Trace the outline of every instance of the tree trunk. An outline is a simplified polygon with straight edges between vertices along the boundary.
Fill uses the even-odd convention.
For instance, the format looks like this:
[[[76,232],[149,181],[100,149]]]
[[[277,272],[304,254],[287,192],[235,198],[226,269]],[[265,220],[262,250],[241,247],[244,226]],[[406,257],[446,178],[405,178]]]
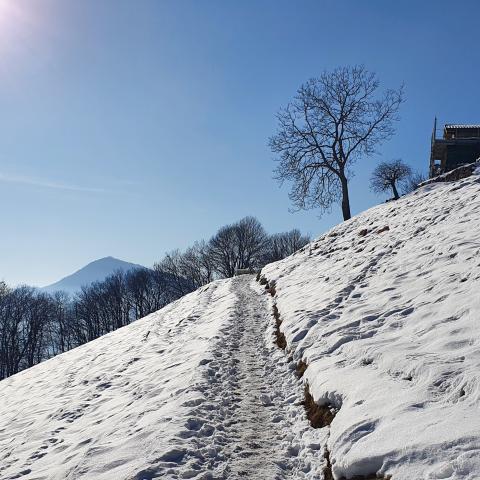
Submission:
[[[393,183],[392,181],[391,186],[393,191],[394,197],[394,199],[399,199],[399,195],[394,181]]]
[[[342,174],[341,178],[342,192],[342,209],[343,217],[344,221],[350,219],[351,217],[350,204],[349,200],[348,183],[346,178]]]

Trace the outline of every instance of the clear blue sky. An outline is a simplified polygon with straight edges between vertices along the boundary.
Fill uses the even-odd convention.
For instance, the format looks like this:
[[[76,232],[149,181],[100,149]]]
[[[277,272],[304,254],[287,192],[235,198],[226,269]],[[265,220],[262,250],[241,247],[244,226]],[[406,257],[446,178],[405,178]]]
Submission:
[[[207,238],[220,226],[249,214],[257,216],[271,233],[297,227],[316,236],[340,220],[339,207],[320,220],[315,212],[289,213],[288,187],[280,189],[272,178],[273,160],[266,141],[275,129],[275,112],[289,101],[303,80],[339,65],[362,63],[378,74],[384,87],[396,87],[405,81],[407,98],[395,138],[381,148],[381,159],[401,157],[419,169],[426,170],[433,117],[437,115],[441,121],[480,122],[478,41],[480,1],[332,1],[241,0],[0,0],[0,277],[11,283],[48,284],[99,257],[110,255],[149,266],[169,249],[186,247],[196,239]],[[351,187],[353,212],[359,212],[382,200],[370,193],[366,182],[378,158],[358,163]]]

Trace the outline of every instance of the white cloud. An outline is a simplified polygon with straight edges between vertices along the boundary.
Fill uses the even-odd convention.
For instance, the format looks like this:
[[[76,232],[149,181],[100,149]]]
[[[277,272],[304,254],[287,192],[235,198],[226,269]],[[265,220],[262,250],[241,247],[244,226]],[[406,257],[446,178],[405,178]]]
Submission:
[[[32,177],[12,175],[0,173],[0,182],[17,184],[59,190],[92,193],[104,193],[108,190],[101,188],[97,188],[75,185],[57,181]]]

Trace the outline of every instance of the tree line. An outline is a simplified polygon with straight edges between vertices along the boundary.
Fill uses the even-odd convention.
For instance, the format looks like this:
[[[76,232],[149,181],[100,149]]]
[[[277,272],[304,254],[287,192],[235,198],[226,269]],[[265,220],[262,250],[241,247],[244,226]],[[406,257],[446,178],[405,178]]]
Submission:
[[[85,286],[73,296],[61,291],[50,294],[28,286],[10,287],[0,281],[0,380],[124,326],[157,310],[177,299],[216,279],[232,277],[238,269],[258,269],[271,262],[285,258],[309,242],[310,238],[296,229],[287,232],[269,235],[255,217],[246,217],[237,222],[221,227],[209,241],[200,241],[183,251],[175,250],[168,253],[150,269],[146,268],[115,272],[104,280]]]

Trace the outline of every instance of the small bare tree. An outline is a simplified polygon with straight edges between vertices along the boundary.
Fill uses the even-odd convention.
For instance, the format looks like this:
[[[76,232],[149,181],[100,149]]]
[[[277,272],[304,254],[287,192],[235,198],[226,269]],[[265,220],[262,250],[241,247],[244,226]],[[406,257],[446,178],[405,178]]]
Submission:
[[[412,171],[410,167],[400,159],[396,159],[389,162],[381,162],[374,170],[371,177],[370,182],[371,189],[376,193],[383,193],[391,189],[395,200],[399,198],[398,188],[401,186],[405,187],[408,181],[412,176]]]
[[[405,194],[410,193],[417,189],[419,184],[427,180],[427,176],[420,172],[413,172],[409,177],[404,183],[402,187],[402,192]]]
[[[313,78],[299,88],[293,101],[278,113],[278,132],[270,138],[269,144],[273,152],[278,155],[279,164],[276,170],[276,177],[282,184],[285,180],[294,182],[289,197],[298,209],[307,209],[319,207],[321,213],[329,210],[332,204],[340,200],[344,220],[351,218],[348,184],[352,164],[360,157],[372,155],[378,145],[392,136],[394,132],[394,123],[398,118],[398,109],[403,100],[403,86],[397,90],[387,90],[378,96],[379,82],[376,75],[367,71],[363,66],[337,68],[331,72],[325,72],[318,78]]]
[[[265,253],[263,260],[263,264],[267,264],[273,262],[283,259],[291,255],[311,241],[310,237],[307,235],[302,235],[298,229],[294,229],[287,232],[278,233],[270,236],[268,242],[268,248]]]

